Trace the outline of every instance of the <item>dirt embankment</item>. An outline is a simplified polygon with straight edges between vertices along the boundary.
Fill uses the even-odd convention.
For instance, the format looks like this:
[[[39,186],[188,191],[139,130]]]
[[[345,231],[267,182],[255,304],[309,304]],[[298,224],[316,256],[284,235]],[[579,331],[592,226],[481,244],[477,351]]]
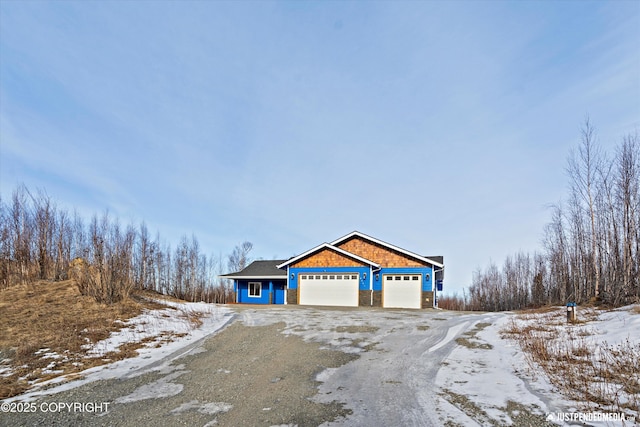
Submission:
[[[138,315],[145,309],[164,308],[161,305],[141,299],[136,296],[114,304],[100,304],[90,297],[81,295],[75,282],[70,280],[61,282],[50,282],[42,281],[0,290],[0,318],[2,322],[0,329],[0,373],[0,398],[7,398],[28,390],[32,384],[64,374],[69,375],[92,367],[135,355],[135,349],[141,347],[142,343],[132,343],[103,358],[87,358],[87,346],[106,338],[113,332],[121,329],[127,320]]]

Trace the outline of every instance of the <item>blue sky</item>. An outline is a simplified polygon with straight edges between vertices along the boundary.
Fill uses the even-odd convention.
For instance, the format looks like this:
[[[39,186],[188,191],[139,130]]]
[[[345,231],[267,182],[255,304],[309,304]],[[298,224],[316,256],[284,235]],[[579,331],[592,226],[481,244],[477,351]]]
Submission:
[[[206,253],[227,253],[244,239],[254,243],[253,257],[288,257],[357,230],[418,253],[445,256],[445,288],[458,291],[470,282],[473,270],[514,252],[539,250],[542,230],[550,215],[548,207],[565,196],[567,181],[564,170],[569,149],[576,146],[586,114],[590,116],[603,149],[611,151],[624,135],[638,130],[640,122],[640,2],[462,1],[361,2],[67,1],[0,1],[0,192],[5,199],[19,183],[45,190],[65,208],[76,208],[85,216],[107,209],[125,222],[144,222],[174,245],[182,234],[196,235]]]

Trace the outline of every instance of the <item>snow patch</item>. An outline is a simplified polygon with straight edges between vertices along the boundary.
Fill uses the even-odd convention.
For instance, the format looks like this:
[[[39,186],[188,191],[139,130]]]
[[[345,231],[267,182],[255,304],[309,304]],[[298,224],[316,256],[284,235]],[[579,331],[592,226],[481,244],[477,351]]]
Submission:
[[[327,368],[319,372],[316,376],[316,381],[321,382],[325,382],[329,380],[338,370],[338,368]]]
[[[147,399],[169,397],[179,394],[183,388],[183,384],[170,382],[173,380],[188,372],[183,370],[181,371],[174,372],[152,383],[145,384],[137,389],[129,395],[120,397],[115,400],[116,403],[129,403]]]
[[[14,373],[13,372],[10,366],[0,366],[0,377],[5,377],[10,376]]]
[[[94,344],[88,344],[82,347],[88,350],[89,357],[101,357],[113,351],[117,351],[120,346],[127,343],[138,342],[147,339],[157,337],[155,341],[151,342],[148,346],[155,346],[164,337],[169,336],[170,339],[183,334],[188,334],[194,327],[193,323],[188,318],[198,313],[189,306],[180,309],[172,308],[157,310],[145,310],[142,314],[127,321],[122,329],[113,333],[107,338]]]
[[[571,358],[563,374],[575,376],[580,387],[584,387],[584,392],[594,396],[593,400],[601,399],[598,403],[570,400],[568,390],[563,391],[567,396],[560,396],[551,384],[549,378],[538,363],[523,357],[518,368],[523,377],[536,379],[524,380],[530,383],[545,384],[544,388],[550,391],[544,394],[557,396],[556,403],[564,409],[550,411],[569,413],[597,412],[618,413],[622,407],[628,418],[638,418],[640,411],[637,407],[638,395],[632,395],[620,381],[616,380],[616,375],[607,373],[610,368],[615,370],[618,363],[631,363],[639,357],[637,352],[640,347],[640,316],[632,312],[635,306],[627,306],[608,311],[579,307],[577,309],[578,323],[567,324],[564,306],[545,313],[526,313],[510,318],[508,324],[504,321],[505,329],[514,331],[531,330],[537,339],[543,339],[554,354]],[[628,378],[625,374],[623,382],[627,381],[631,384],[638,379],[637,372]],[[599,426],[609,425],[604,421],[590,421],[590,425]],[[595,371],[594,377],[581,382]],[[579,362],[585,366],[584,370],[578,369]],[[556,376],[553,381],[564,381]],[[513,345],[519,347],[516,341],[511,341]],[[580,395],[583,391],[576,391],[575,395]]]
[[[499,334],[509,318],[508,314],[486,315],[482,321],[492,324],[477,332],[475,340],[492,345],[491,349],[477,348],[469,348],[461,345],[456,347],[446,359],[446,363],[439,369],[434,383],[441,389],[439,406],[447,415],[448,419],[454,423],[464,425],[473,425],[480,420],[510,425],[514,422],[505,410],[509,401],[524,405],[533,413],[543,416],[551,411],[547,403],[540,396],[543,391],[549,392],[552,388],[547,384],[529,384],[517,374],[524,364],[524,359],[519,349],[513,343],[503,340]],[[453,405],[457,410],[450,410]],[[475,409],[479,412],[474,414]]]
[[[208,402],[202,403],[197,400],[193,400],[188,402],[184,403],[178,407],[170,411],[171,414],[175,415],[179,414],[183,412],[194,410],[200,413],[206,414],[213,415],[223,412],[227,412],[234,407],[230,404],[222,402]]]
[[[439,342],[435,345],[430,348],[427,352],[430,353],[437,350],[445,345],[458,335],[462,329],[463,329],[467,326],[469,322],[465,322],[454,326],[448,329],[447,333],[444,339]]]

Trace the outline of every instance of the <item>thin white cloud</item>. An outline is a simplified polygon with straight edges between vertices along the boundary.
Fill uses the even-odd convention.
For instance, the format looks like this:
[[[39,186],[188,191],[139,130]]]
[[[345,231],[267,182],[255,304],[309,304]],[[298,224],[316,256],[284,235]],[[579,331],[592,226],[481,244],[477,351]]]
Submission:
[[[115,212],[156,226],[170,236],[195,233],[216,251],[246,238],[262,245],[263,256],[287,256],[356,228],[417,251],[444,252],[452,261],[446,278],[456,285],[464,285],[474,267],[518,249],[534,249],[544,221],[543,206],[562,195],[564,155],[579,136],[580,121],[588,112],[609,143],[639,124],[640,109],[632,90],[638,90],[638,8],[632,3],[502,3],[488,2],[300,3],[113,3],[5,2],[0,9],[0,97],[0,151],[23,166],[0,170],[3,194],[16,182],[49,182],[101,211],[105,205]]]

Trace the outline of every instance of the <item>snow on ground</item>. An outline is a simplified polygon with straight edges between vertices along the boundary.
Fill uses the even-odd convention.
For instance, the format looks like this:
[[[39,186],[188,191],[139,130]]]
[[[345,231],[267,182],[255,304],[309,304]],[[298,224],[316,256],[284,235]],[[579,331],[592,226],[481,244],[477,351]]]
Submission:
[[[203,303],[197,304],[179,304],[173,303],[169,308],[152,310],[145,309],[142,314],[123,323],[123,327],[120,331],[111,334],[108,338],[92,344],[84,345],[89,357],[101,357],[117,349],[123,344],[152,339],[146,346],[152,347],[163,341],[167,341],[189,333],[194,327],[192,320],[201,313],[205,315],[211,311],[211,306]]]
[[[7,365],[8,366],[4,366],[0,365],[0,377],[5,376],[10,376],[12,373],[11,367]],[[1,363],[5,362],[5,360],[10,361],[10,359],[1,359],[0,362]]]
[[[444,425],[446,420],[434,411],[437,405],[438,388],[434,384],[434,378],[450,352],[456,345],[455,338],[478,319],[483,319],[484,315],[427,310],[352,309],[337,309],[304,307],[296,309],[246,310],[241,313],[244,323],[258,325],[275,322],[286,322],[283,333],[298,335],[305,340],[325,344],[327,348],[339,349],[345,352],[359,354],[359,358],[345,365],[321,371],[316,378],[320,383],[318,395],[313,400],[320,403],[345,402],[345,407],[353,412],[344,420],[338,420],[322,425],[356,426],[365,425],[370,426],[407,425],[433,426]]]
[[[528,410],[540,414],[546,414],[558,409],[548,393],[552,390],[545,381],[534,381],[525,379],[519,375],[522,371],[524,359],[518,344],[500,339],[500,331],[510,319],[507,314],[491,314],[486,315],[474,322],[469,331],[478,331],[466,337],[468,343],[456,347],[449,355],[437,374],[435,382],[440,389],[441,397],[439,401],[440,411],[446,419],[465,426],[482,425],[501,423],[509,425],[513,424],[512,415],[518,415],[521,410],[515,406],[511,412],[507,408],[514,403],[522,405]],[[464,396],[467,400],[462,401],[459,396]],[[458,403],[454,406],[451,401]],[[460,406],[466,409],[461,411]]]
[[[188,411],[192,410],[196,410],[199,412],[214,415],[221,412],[227,412],[232,409],[232,405],[222,402],[217,402],[201,403],[197,400],[193,400],[183,404],[177,408],[171,411],[172,414],[177,414]]]
[[[502,337],[502,331],[509,328],[512,321],[520,322],[518,315],[511,313],[480,313],[464,314],[444,311],[352,310],[296,309],[280,307],[267,310],[243,310],[239,314],[246,325],[256,325],[275,322],[287,323],[283,333],[299,335],[308,341],[322,342],[346,352],[359,354],[361,358],[341,367],[323,370],[316,378],[320,383],[318,401],[344,400],[353,412],[344,425],[383,425],[388,421],[419,425],[441,425],[448,422],[454,425],[570,425],[575,422],[557,418],[586,412],[585,408],[562,394],[539,369],[533,372],[530,363],[516,341]],[[608,312],[600,312],[599,316],[581,326],[592,335],[595,344],[616,345],[628,339],[637,341],[640,337],[640,315],[633,314],[629,307]],[[567,328],[564,307],[558,307],[549,313],[528,314],[528,321],[538,324],[550,323],[545,316],[560,319],[553,333],[559,338]],[[618,426],[619,422],[594,422],[590,420],[589,425]],[[382,406],[371,407],[370,402],[385,402]],[[436,417],[430,415],[435,407]]]
[[[63,370],[58,370],[52,369],[58,364],[56,363],[60,360],[66,361],[68,359],[66,357],[59,354],[55,352],[50,351],[50,348],[45,348],[38,350],[33,354],[38,355],[43,359],[53,359],[41,372],[43,374],[59,374],[63,372]],[[32,384],[36,382],[35,380],[30,382]]]
[[[160,370],[169,365],[171,361],[185,354],[198,351],[198,341],[218,331],[231,321],[234,315],[228,307],[204,303],[178,303],[166,301],[157,301],[172,308],[156,310],[147,310],[141,315],[129,320],[120,331],[113,333],[110,337],[91,346],[89,352],[92,357],[98,357],[115,350],[124,343],[139,342],[146,338],[164,336],[165,339],[148,341],[147,345],[137,350],[139,356],[88,369],[80,373],[82,379],[70,381],[65,375],[37,384],[34,391],[5,400],[6,402],[17,401],[32,401],[45,394],[51,394],[77,387],[95,380],[131,377],[153,370]],[[201,325],[197,327],[188,319],[196,314],[200,317]],[[55,353],[48,356],[52,358],[57,357]],[[55,384],[59,385],[48,389]],[[167,340],[168,335],[171,339]]]
[[[580,348],[596,355],[594,360],[605,360],[602,355],[605,348],[621,349],[637,352],[629,358],[637,361],[640,356],[640,315],[634,314],[631,306],[609,311],[578,308],[578,324],[567,324],[564,306],[546,313],[512,314],[490,314],[474,323],[467,341],[453,350],[437,374],[436,383],[442,390],[440,409],[452,422],[464,425],[482,425],[497,422],[511,425],[522,410],[521,405],[534,412],[546,414],[547,421],[561,425],[575,423],[568,417],[604,413],[621,413],[618,408],[573,400],[562,390],[555,386],[542,368],[523,353],[517,340],[501,337],[503,332],[515,326],[521,330],[531,327],[546,331],[551,350],[569,348],[571,352],[580,355]],[[640,408],[625,408],[626,416],[624,425],[621,421],[586,419],[587,425],[600,426],[635,425]],[[620,403],[638,402],[638,395],[633,396],[625,395],[622,384],[606,384],[610,387],[602,392],[606,395],[616,398]],[[465,404],[455,407],[448,402],[465,395]],[[602,387],[600,382],[594,378],[589,380],[594,388]],[[640,369],[632,364],[637,382]],[[551,361],[558,364],[569,363],[565,361]],[[460,411],[459,406],[464,406],[468,411]]]
[[[114,401],[117,403],[125,403],[134,402],[147,399],[152,399],[173,396],[179,394],[183,389],[183,384],[173,382],[173,381],[188,372],[183,369],[185,365],[178,365],[178,366],[169,370],[169,372],[160,370],[160,372],[169,374],[153,382],[141,386],[128,395],[119,397]]]
[[[578,309],[580,323],[567,325],[563,306],[546,313],[518,315],[510,313],[464,313],[437,311],[358,309],[319,309],[308,307],[233,308],[208,304],[172,304],[170,308],[148,312],[129,321],[125,329],[92,347],[93,354],[102,355],[114,349],[123,342],[142,339],[169,331],[185,335],[156,348],[155,344],[139,349],[140,356],[84,371],[85,378],[45,391],[53,393],[99,379],[128,378],[153,370],[164,372],[166,376],[155,382],[140,387],[129,395],[120,397],[122,403],[173,395],[182,391],[178,378],[184,373],[182,365],[170,364],[181,356],[202,351],[201,339],[219,330],[235,318],[250,326],[284,322],[283,334],[301,336],[304,340],[322,343],[324,347],[357,354],[361,357],[338,368],[326,369],[318,372],[319,394],[313,399],[323,403],[342,401],[353,413],[345,420],[327,425],[483,425],[576,425],[575,421],[559,419],[559,415],[585,412],[584,403],[571,400],[527,357],[516,340],[502,337],[505,330],[532,325],[546,329],[554,339],[592,348],[615,347],[640,350],[640,316],[630,306],[610,311]],[[223,412],[233,409],[225,403],[207,404],[192,400],[178,410],[193,408],[208,412]],[[196,329],[190,328],[187,319],[192,312],[204,313],[202,325]],[[635,425],[628,417],[627,423],[591,421],[587,425],[604,426]],[[38,391],[12,399],[17,400],[33,399],[46,392]],[[620,390],[611,388],[611,392],[620,394]],[[631,402],[632,395],[623,398]]]

